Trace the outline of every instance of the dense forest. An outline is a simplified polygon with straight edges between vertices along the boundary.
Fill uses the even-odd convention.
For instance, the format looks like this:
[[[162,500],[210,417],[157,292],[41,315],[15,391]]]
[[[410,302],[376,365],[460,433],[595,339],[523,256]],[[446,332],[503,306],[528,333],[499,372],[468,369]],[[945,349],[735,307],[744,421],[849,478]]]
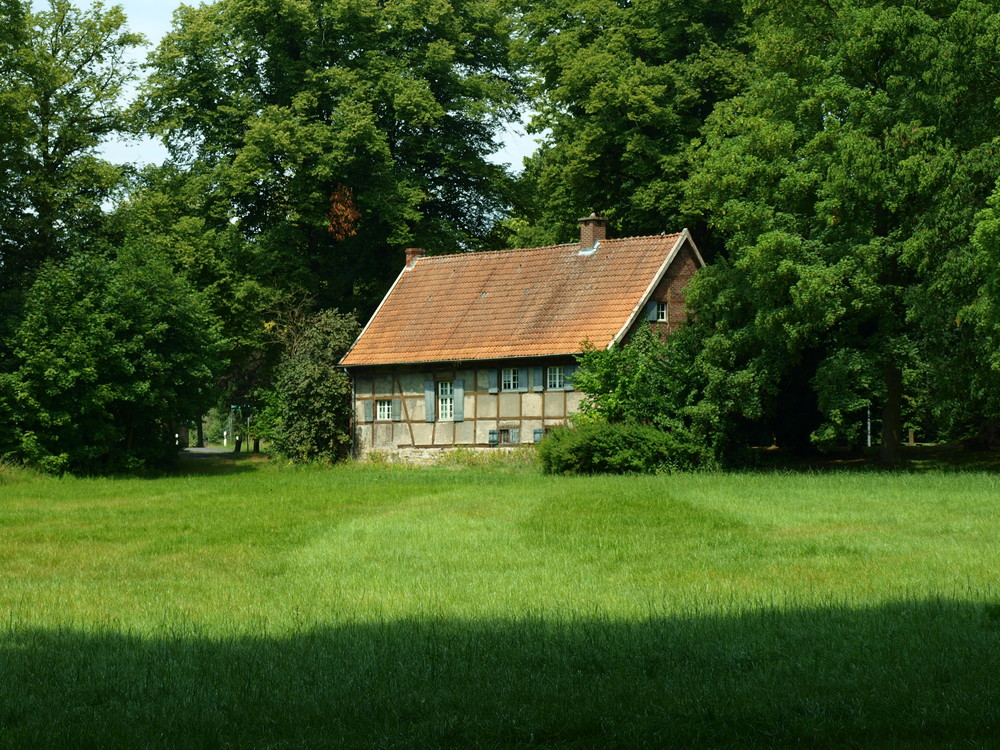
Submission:
[[[923,440],[993,439],[1000,416],[1000,111],[1000,7],[976,0],[801,0],[795,3],[722,0],[224,0],[176,9],[171,30],[138,66],[131,53],[145,43],[119,8],[54,0],[42,11],[21,0],[0,0],[0,431],[0,460],[24,461],[50,471],[102,472],[168,464],[176,428],[214,407],[240,405],[281,452],[296,458],[334,459],[345,452],[344,382],[335,361],[398,274],[407,245],[455,253],[571,240],[577,216],[601,211],[619,236],[690,228],[710,262],[689,287],[690,323],[665,344],[641,337],[623,350],[584,356],[590,417],[668,430],[728,461],[746,446],[775,443],[804,451],[864,443],[869,416],[876,421],[885,464],[897,463],[904,430],[916,429]],[[100,148],[111,138],[154,135],[170,154],[161,165],[110,164]],[[518,172],[492,162],[506,127],[524,116],[540,144]]]

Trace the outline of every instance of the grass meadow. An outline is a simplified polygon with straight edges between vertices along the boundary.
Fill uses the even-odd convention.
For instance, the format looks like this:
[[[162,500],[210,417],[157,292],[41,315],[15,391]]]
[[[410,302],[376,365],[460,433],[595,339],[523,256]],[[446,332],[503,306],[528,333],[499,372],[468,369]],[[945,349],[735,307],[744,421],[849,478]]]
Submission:
[[[156,479],[43,478],[0,466],[0,748],[737,747],[1000,747],[1000,475],[988,472],[695,474],[651,477],[551,477],[529,467],[415,468],[372,466],[291,469],[246,457],[188,460],[179,475]]]

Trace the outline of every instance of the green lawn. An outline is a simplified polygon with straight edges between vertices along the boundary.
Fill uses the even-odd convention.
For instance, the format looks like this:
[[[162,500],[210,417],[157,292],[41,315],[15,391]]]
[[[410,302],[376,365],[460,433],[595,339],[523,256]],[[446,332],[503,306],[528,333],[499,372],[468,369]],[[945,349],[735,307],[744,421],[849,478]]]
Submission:
[[[1000,742],[1000,475],[986,473],[707,474],[654,477],[549,478],[529,469],[414,469],[347,466],[335,469],[284,469],[248,458],[191,462],[183,476],[152,480],[42,479],[0,468],[0,747],[513,747],[760,746],[997,747]]]

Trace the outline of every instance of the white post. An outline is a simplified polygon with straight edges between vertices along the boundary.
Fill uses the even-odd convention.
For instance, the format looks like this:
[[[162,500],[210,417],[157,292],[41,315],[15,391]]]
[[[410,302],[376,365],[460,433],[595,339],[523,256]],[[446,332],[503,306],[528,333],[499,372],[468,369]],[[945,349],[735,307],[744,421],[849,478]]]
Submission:
[[[223,431],[223,439],[224,437],[223,443],[224,447],[227,447],[228,443],[227,439],[228,435],[228,431]]]

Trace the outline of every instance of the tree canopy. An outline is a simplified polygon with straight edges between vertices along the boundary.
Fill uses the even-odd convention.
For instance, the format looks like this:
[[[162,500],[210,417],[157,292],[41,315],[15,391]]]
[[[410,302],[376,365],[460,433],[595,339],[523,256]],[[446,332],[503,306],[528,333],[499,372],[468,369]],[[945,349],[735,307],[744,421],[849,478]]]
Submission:
[[[533,75],[531,130],[542,136],[541,147],[528,161],[524,177],[523,218],[531,225],[524,238],[535,245],[572,239],[578,218],[596,210],[608,217],[623,235],[658,233],[679,221],[684,203],[684,181],[689,171],[689,146],[716,102],[735,94],[742,82],[745,65],[742,48],[743,10],[738,1],[678,0],[544,0],[526,5],[520,23],[518,53]]]
[[[372,309],[401,265],[404,245],[425,244],[439,251],[477,248],[508,201],[510,185],[503,169],[486,159],[497,147],[497,134],[520,100],[521,84],[508,54],[509,24],[500,4],[476,0],[365,0],[300,2],[295,0],[220,0],[198,8],[183,6],[176,12],[174,28],[152,56],[144,99],[151,129],[162,136],[179,164],[198,162],[211,169],[211,188],[231,203],[233,220],[244,233],[255,274],[289,290],[314,297],[321,304]]]
[[[74,251],[101,241],[104,216],[102,205],[122,183],[122,171],[98,155],[98,148],[110,137],[135,130],[123,97],[125,85],[134,80],[136,67],[127,54],[145,40],[141,35],[129,32],[121,7],[78,9],[67,0],[50,0],[48,9],[32,13],[16,0],[8,0],[3,7],[7,45],[0,41],[0,114],[4,115],[4,132],[0,136],[0,175],[0,210],[4,215],[0,231],[0,291],[16,289],[30,283],[31,275],[47,258],[64,258]]]
[[[705,337],[700,359],[709,379],[706,395],[725,412],[756,420],[780,408],[783,395],[804,381],[811,386],[818,423],[798,418],[816,443],[856,440],[864,408],[881,405],[883,459],[896,461],[906,397],[931,387],[937,400],[959,395],[946,384],[970,384],[989,372],[986,352],[964,319],[984,276],[972,241],[977,214],[995,187],[998,165],[996,121],[1000,82],[994,75],[1000,18],[991,5],[965,0],[924,6],[900,2],[808,2],[763,12],[753,26],[753,80],[740,95],[719,105],[708,119],[691,195],[725,240],[727,260],[700,274],[689,295]],[[990,399],[978,398],[965,412],[991,409]],[[957,364],[956,353],[970,358]]]

